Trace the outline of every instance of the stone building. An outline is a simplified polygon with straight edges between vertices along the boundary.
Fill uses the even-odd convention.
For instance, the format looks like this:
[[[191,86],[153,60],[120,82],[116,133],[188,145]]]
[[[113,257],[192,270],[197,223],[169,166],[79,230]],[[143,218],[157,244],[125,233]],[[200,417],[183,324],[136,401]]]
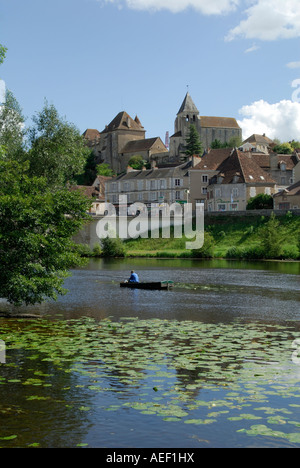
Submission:
[[[249,199],[259,194],[263,194],[274,195],[276,191],[276,181],[254,161],[252,153],[247,153],[234,149],[228,158],[223,161],[218,168],[218,173],[211,178],[207,190],[207,203],[208,211],[241,211],[245,210]]]
[[[185,157],[185,148],[186,140],[189,134],[191,124],[193,124],[198,132],[204,149],[208,149],[214,140],[218,140],[222,143],[228,143],[232,137],[236,137],[242,140],[242,131],[235,118],[221,117],[215,117],[201,116],[189,93],[187,93],[181,106],[177,114],[174,127],[174,133],[170,138],[170,158],[176,159],[176,158]]]
[[[146,161],[150,161],[153,156],[157,154],[161,157],[169,153],[161,139],[157,137],[146,139],[145,136],[146,131],[137,116],[133,120],[125,111],[121,112],[105,127],[101,133],[97,130],[91,129],[87,129],[83,134],[89,147],[93,150],[95,157],[98,163],[106,163],[118,174],[125,170],[131,157],[137,155],[141,155]]]
[[[300,180],[298,182],[275,194],[273,198],[274,200],[274,209],[282,210],[300,209]]]

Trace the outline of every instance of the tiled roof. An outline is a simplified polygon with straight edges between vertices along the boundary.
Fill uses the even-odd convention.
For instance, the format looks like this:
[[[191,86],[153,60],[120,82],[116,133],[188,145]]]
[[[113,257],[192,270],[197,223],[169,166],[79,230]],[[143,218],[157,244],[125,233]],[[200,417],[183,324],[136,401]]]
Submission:
[[[155,137],[153,138],[138,140],[129,141],[125,146],[120,152],[123,153],[131,153],[141,151],[146,151],[151,149],[155,143],[158,143],[160,147],[159,148],[162,152],[166,151],[167,152],[168,151],[162,141],[159,137]]]
[[[243,141],[243,144],[248,142],[252,144],[254,143],[266,145],[266,144],[268,145],[272,143],[273,143],[273,141],[265,135],[254,134],[250,136],[250,137]]]
[[[211,150],[202,157],[200,163],[198,164],[193,168],[190,169],[192,170],[211,170],[216,171],[222,162],[229,157],[233,149],[231,148],[223,148],[221,149],[213,149]]]
[[[90,141],[99,140],[101,136],[100,132],[96,129],[87,129],[83,134],[84,138],[85,138]]]
[[[77,186],[73,186],[69,189],[72,191],[78,190],[82,192],[83,194],[89,198],[98,198],[99,196],[99,191],[97,187],[91,186],[75,185]]]
[[[200,117],[201,127],[204,128],[235,128],[240,129],[240,128],[235,118],[221,117],[216,117],[202,116]]]
[[[102,133],[107,133],[113,131],[122,129],[123,130],[132,130],[145,131],[140,122],[138,119],[134,120],[124,111],[122,112],[121,112],[112,120],[108,126],[106,126]]]
[[[222,184],[228,184],[233,183],[235,177],[235,183],[248,183],[275,184],[275,182],[268,173],[261,168],[255,161],[252,157],[252,153],[248,152],[242,152],[236,149],[235,149],[230,156],[221,163],[218,169],[219,173],[223,175],[223,179]],[[215,183],[216,176],[212,179],[212,183]]]
[[[280,196],[284,194],[286,196],[291,196],[300,195],[300,181],[299,181],[288,187],[282,191],[279,192],[274,195],[274,197]]]

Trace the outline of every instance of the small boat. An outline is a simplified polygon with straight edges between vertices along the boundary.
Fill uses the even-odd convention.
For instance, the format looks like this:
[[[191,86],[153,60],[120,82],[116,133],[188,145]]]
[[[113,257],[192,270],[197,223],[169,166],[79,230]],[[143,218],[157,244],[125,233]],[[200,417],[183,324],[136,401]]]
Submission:
[[[164,281],[160,282],[138,282],[140,283],[134,282],[122,282],[120,283],[120,287],[126,288],[137,289],[158,290],[168,290],[173,287],[173,282],[171,281]]]

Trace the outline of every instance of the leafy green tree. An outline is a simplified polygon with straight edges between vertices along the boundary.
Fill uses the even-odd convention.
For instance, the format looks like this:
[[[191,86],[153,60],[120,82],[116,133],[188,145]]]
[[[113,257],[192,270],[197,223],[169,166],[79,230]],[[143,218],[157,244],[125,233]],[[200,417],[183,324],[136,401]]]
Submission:
[[[24,140],[25,133],[24,124],[25,120],[20,106],[14,95],[10,90],[6,90],[6,97],[5,102],[0,109],[0,144],[6,148],[5,154],[8,159],[23,159],[25,149]]]
[[[0,64],[2,64],[4,60],[6,55],[7,49],[6,47],[0,44]]]
[[[2,161],[0,163],[0,296],[15,305],[41,303],[47,298],[56,299],[58,295],[67,292],[63,287],[64,280],[69,274],[69,269],[82,264],[82,260],[76,249],[72,238],[77,233],[88,218],[87,212],[90,206],[89,200],[77,191],[70,191],[65,188],[51,190],[46,179],[28,176],[28,164],[21,164],[14,161]]]
[[[282,143],[277,145],[273,147],[273,152],[277,153],[278,154],[292,154],[293,152],[293,148],[290,143],[286,142],[287,143]]]
[[[150,164],[145,161],[142,157],[141,155],[134,155],[136,156],[132,156],[128,163],[129,166],[136,170],[142,170],[143,167],[150,167]]]
[[[105,257],[124,257],[125,255],[125,249],[124,244],[120,238],[116,237],[115,238],[111,237],[107,237],[101,240],[102,248],[102,256]]]
[[[198,155],[196,156],[202,155],[203,151],[202,143],[201,142],[200,137],[195,126],[196,125],[191,124],[190,126],[188,138],[186,140],[186,147],[185,154],[188,156]]]
[[[300,148],[300,141],[296,141],[294,140],[290,142],[290,144],[293,150]]]
[[[100,175],[110,177],[112,177],[116,174],[115,173],[108,164],[104,163],[97,165],[97,174]]]
[[[84,172],[85,165],[90,152],[85,143],[84,138],[75,126],[59,116],[58,112],[54,106],[50,105],[46,102],[43,109],[33,117],[33,121],[34,125],[28,130],[28,137],[30,149],[26,157],[30,164],[30,174],[34,176],[45,177],[49,185],[52,187],[62,186]]]
[[[279,258],[282,254],[283,250],[282,245],[282,233],[280,227],[280,223],[273,212],[269,220],[266,224],[261,231],[261,242],[264,249],[264,254],[265,258]]]
[[[271,195],[263,194],[259,194],[249,199],[246,209],[249,210],[269,209],[273,209],[273,205],[274,205],[273,201],[273,197]]]

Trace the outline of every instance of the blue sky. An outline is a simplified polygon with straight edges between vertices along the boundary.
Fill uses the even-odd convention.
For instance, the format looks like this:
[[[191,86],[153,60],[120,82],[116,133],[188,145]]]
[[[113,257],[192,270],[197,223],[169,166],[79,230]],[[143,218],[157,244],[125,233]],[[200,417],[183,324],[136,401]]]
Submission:
[[[96,128],[100,131],[123,109],[133,117],[137,114],[147,132],[146,137],[160,136],[164,141],[166,130],[173,134],[175,118],[189,86],[189,91],[201,115],[236,117],[242,127],[244,139],[252,133],[267,133],[271,138],[300,139],[300,0],[52,0],[0,0],[0,42],[8,48],[7,58],[0,69],[0,76],[14,93],[30,125],[32,115],[43,107],[45,98],[58,109],[59,113],[77,126],[82,133],[87,128]]]

